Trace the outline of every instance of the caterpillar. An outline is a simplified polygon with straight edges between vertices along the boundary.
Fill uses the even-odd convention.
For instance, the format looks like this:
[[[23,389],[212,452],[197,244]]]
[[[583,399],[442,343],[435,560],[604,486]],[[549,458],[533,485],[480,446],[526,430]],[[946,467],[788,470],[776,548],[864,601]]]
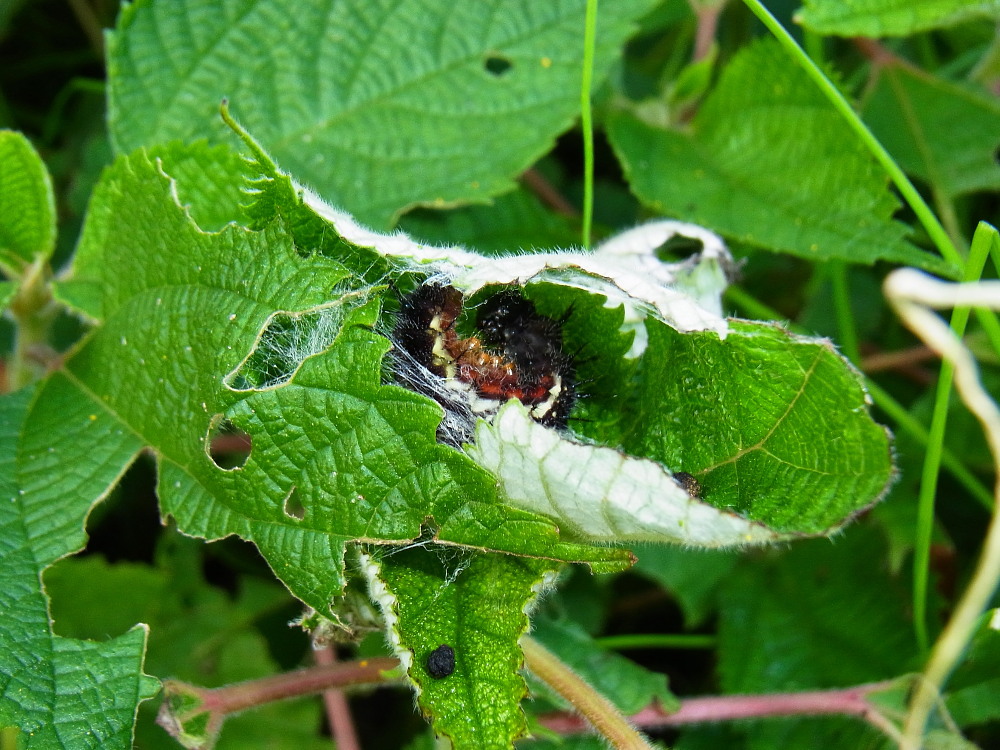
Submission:
[[[565,428],[576,396],[573,380],[573,359],[562,350],[562,322],[537,313],[533,303],[515,289],[507,289],[488,300],[479,308],[476,320],[479,335],[462,338],[455,327],[463,308],[463,295],[452,286],[425,284],[403,298],[392,338],[412,358],[455,391],[466,391],[472,412],[477,414],[490,413],[510,398],[516,398],[529,407],[529,413],[541,425]],[[453,398],[442,399],[440,388],[418,383],[411,377],[406,380],[410,386],[436,399],[447,409]]]

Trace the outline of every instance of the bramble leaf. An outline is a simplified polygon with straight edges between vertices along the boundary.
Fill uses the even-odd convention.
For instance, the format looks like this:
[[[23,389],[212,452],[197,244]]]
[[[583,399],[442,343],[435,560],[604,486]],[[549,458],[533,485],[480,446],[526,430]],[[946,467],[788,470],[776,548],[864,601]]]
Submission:
[[[434,440],[440,409],[421,395],[382,383],[381,360],[390,343],[375,331],[380,290],[362,283],[335,261],[299,250],[277,222],[258,232],[230,226],[215,234],[201,231],[174,201],[170,180],[141,152],[111,169],[96,192],[72,276],[62,289],[99,289],[100,306],[87,311],[103,323],[45,390],[76,391],[75,398],[158,452],[161,512],[174,516],[183,532],[210,539],[237,534],[256,543],[277,573],[295,594],[322,612],[342,590],[344,545],[354,540],[403,543],[420,536],[423,525],[433,519],[442,539],[474,546],[620,567],[630,559],[626,551],[562,545],[551,521],[497,503],[492,478],[461,453]],[[244,465],[226,470],[210,457],[210,441],[221,427],[247,431],[254,444]],[[43,414],[48,397],[35,408]],[[133,250],[140,237],[143,252]]]
[[[879,69],[876,83],[864,103],[863,114],[873,132],[904,169],[952,197],[974,191],[1000,189],[1000,166],[995,157],[1000,144],[1000,106],[994,97],[988,97],[967,86],[962,86],[902,65],[888,64]]]
[[[789,253],[812,260],[831,259],[870,264],[880,259],[948,272],[945,262],[907,242],[908,227],[890,218],[899,204],[887,188],[887,178],[815,85],[789,60],[777,44],[764,40],[742,51],[729,65],[687,131],[665,129],[623,112],[613,115],[608,124],[609,135],[634,193],[645,203],[659,212],[702,224],[730,238],[768,250]]]
[[[449,737],[457,748],[505,748],[525,732],[525,720],[519,704],[528,691],[519,671],[524,660],[517,640],[528,630],[527,608],[553,566],[542,561],[437,547],[378,554],[364,563],[373,596],[385,614],[393,646],[416,685],[420,707],[432,720],[436,731]],[[453,672],[428,669],[428,657],[443,645],[455,652]]]
[[[996,0],[922,0],[916,3],[905,0],[804,0],[804,7],[796,16],[797,21],[815,33],[865,37],[902,36],[949,26],[974,18],[993,19],[1000,17],[1000,2]]]
[[[46,571],[45,585],[52,602],[52,614],[57,632],[78,637],[101,637],[139,619],[150,626],[145,666],[150,672],[211,687],[266,677],[280,670],[258,625],[276,612],[286,611],[293,600],[281,584],[241,575],[229,591],[207,584],[200,575],[205,545],[170,532],[158,544],[156,566],[126,562],[108,563],[99,555],[64,560]],[[317,701],[308,697],[271,703],[225,719],[215,750],[234,750],[265,745],[274,750],[318,750],[329,747],[329,739],[320,736],[321,708]],[[143,704],[136,729],[136,747],[159,749],[178,748],[177,742],[156,724],[157,702]]]
[[[287,0],[227,1],[208,12],[195,0],[163,4],[141,1],[125,6],[109,42],[109,125],[118,153],[179,138],[193,140],[214,130],[213,141],[226,135],[213,115],[221,99],[228,97],[237,115],[297,179],[373,226],[389,227],[408,206],[478,203],[514,187],[513,178],[546,152],[577,115],[585,6],[575,0],[539,3],[528,0],[497,0],[467,4],[414,0],[377,4],[360,0],[316,7]],[[627,0],[602,7],[595,65],[597,81],[605,75],[639,17],[655,4],[649,0]]]
[[[114,440],[95,419],[66,409],[60,414],[70,429],[63,434],[64,439],[38,444],[28,437],[26,428],[30,404],[40,395],[31,388],[0,399],[0,536],[0,607],[5,615],[0,620],[0,727],[17,727],[21,733],[21,748],[130,748],[132,743],[133,724],[138,704],[158,692],[158,681],[141,673],[146,641],[146,627],[138,624],[126,633],[99,643],[55,636],[49,621],[47,599],[41,587],[41,572],[58,559],[83,547],[83,523],[91,506],[117,478],[116,468],[103,463],[101,450],[80,451],[90,437]],[[57,467],[72,466],[73,474],[57,474]]]
[[[38,258],[47,260],[55,247],[55,209],[51,181],[47,170],[40,157],[26,137],[14,131],[0,130],[0,270],[12,277],[18,277],[24,269]]]

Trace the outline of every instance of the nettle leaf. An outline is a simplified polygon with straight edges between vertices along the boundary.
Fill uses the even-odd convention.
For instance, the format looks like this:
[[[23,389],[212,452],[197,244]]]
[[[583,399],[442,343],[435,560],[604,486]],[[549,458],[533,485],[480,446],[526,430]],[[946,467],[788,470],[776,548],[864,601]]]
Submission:
[[[570,442],[531,421],[518,403],[508,404],[491,424],[481,423],[469,454],[497,475],[506,496],[515,504],[559,519],[563,533],[584,539],[670,541],[708,547],[772,541],[780,535],[827,533],[881,497],[894,479],[889,433],[870,418],[867,397],[857,375],[828,342],[796,336],[775,325],[732,321],[725,339],[714,332],[679,332],[657,321],[647,320],[649,342],[633,386],[623,385],[611,397],[622,411],[618,450]],[[701,486],[700,499],[689,496],[663,467],[693,474]],[[576,429],[593,438],[599,433],[584,421]]]
[[[902,65],[889,64],[879,68],[877,81],[864,103],[863,114],[871,129],[904,169],[952,197],[977,190],[995,190],[1000,188],[1000,166],[995,159],[1000,143],[997,123],[1000,118],[1000,106],[994,97]]]
[[[480,202],[514,187],[513,177],[550,149],[556,136],[569,127],[577,115],[585,8],[578,0],[538,3],[527,0],[494,0],[457,6],[448,0],[370,3],[366,0],[348,0],[330,5],[306,5],[290,0],[228,0],[222,3],[186,0],[167,4],[143,1],[125,6],[109,39],[109,123],[113,142],[120,153],[174,139],[197,139],[216,127],[215,139],[226,135],[213,116],[220,100],[227,96],[242,119],[285,167],[303,182],[372,225],[387,227],[409,206]],[[603,78],[638,19],[655,4],[652,0],[627,0],[602,7],[595,64],[596,80]]]
[[[629,562],[628,552],[562,544],[552,521],[498,503],[493,479],[463,454],[434,440],[440,409],[421,395],[382,383],[381,360],[390,342],[373,330],[379,315],[379,289],[362,285],[336,261],[298,249],[279,222],[257,232],[231,226],[216,234],[202,232],[175,202],[171,181],[141,152],[114,165],[97,189],[68,288],[100,289],[100,305],[87,312],[103,323],[47,388],[76,389],[75,398],[156,450],[159,460],[159,494],[162,512],[174,516],[183,533],[211,539],[234,534],[255,542],[280,578],[300,598],[324,613],[343,588],[343,548],[349,541],[405,542],[420,536],[423,525],[432,518],[441,539],[478,547],[592,563],[617,569]],[[236,428],[252,436],[253,449],[242,466],[224,469],[209,456],[210,439],[221,430]]]
[[[146,668],[152,672],[210,687],[265,677],[279,670],[257,625],[291,603],[289,593],[277,583],[242,575],[227,591],[207,584],[201,577],[201,543],[168,534],[161,541],[156,555],[158,566],[119,562],[111,565],[98,556],[67,559],[46,571],[45,583],[57,632],[84,638],[122,630],[123,622],[145,621],[150,628]],[[329,748],[329,739],[321,736],[321,705],[309,697],[272,703],[241,714],[227,717],[215,750],[266,746],[275,750]],[[178,743],[156,724],[156,702],[149,702],[142,707],[136,729],[136,746],[144,748],[176,748]]]
[[[245,158],[241,153],[226,144],[210,145],[205,141],[182,144],[178,142],[156,145],[147,150],[152,160],[160,160],[164,172],[172,177],[177,190],[179,203],[185,207],[194,221],[205,231],[218,231],[231,222],[245,220],[244,206],[247,202],[244,182],[253,175],[245,174],[248,167]],[[244,173],[243,180],[234,178]]]
[[[400,233],[378,234],[299,187],[303,207],[313,210],[340,237],[359,247],[369,247],[400,269],[445,279],[468,296],[494,285],[524,285],[544,313],[565,321],[570,351],[582,351],[579,378],[594,385],[573,428],[593,442],[584,443],[535,422],[518,400],[509,401],[491,421],[481,420],[465,453],[495,476],[504,498],[515,506],[556,519],[565,538],[591,542],[654,540],[708,547],[768,543],[793,535],[828,533],[882,497],[894,477],[888,432],[871,420],[861,379],[827,341],[797,337],[774,325],[724,320],[719,313],[730,255],[718,237],[700,227],[676,222],[653,222],[617,236],[592,253],[568,252],[483,257],[462,249],[426,246]],[[700,245],[703,251],[685,262],[663,263],[656,252],[679,238]],[[691,493],[672,475],[676,470],[692,474],[703,484],[703,498]],[[277,174],[273,186],[289,180]]]
[[[14,131],[0,130],[0,270],[12,277],[17,277],[37,258],[47,259],[54,249],[56,236],[54,199],[50,177],[40,157],[26,137]]]
[[[526,722],[519,704],[528,691],[519,671],[524,659],[517,641],[528,628],[527,608],[554,570],[553,564],[542,561],[435,546],[374,553],[362,559],[362,568],[370,582],[370,592],[385,614],[391,644],[417,688],[419,706],[432,720],[436,732],[447,736],[460,748],[509,748],[514,740],[525,733]],[[446,648],[453,652],[445,658]]]
[[[995,19],[1000,16],[1000,0],[923,0],[915,3],[908,0],[804,0],[804,6],[796,15],[796,21],[817,33],[867,37],[902,36],[953,25],[972,19]]]
[[[887,177],[803,71],[790,62],[777,43],[766,39],[745,49],[732,60],[686,132],[665,129],[624,111],[610,116],[607,130],[635,195],[655,210],[702,224],[740,242],[813,260],[834,258],[867,265],[881,259],[948,273],[952,270],[941,259],[913,246],[906,239],[910,229],[890,217],[900,204],[887,188]]]
[[[141,673],[146,641],[146,627],[138,625],[124,634],[99,643],[56,636],[52,631],[45,594],[41,587],[41,572],[59,558],[83,548],[83,523],[91,506],[117,478],[117,469],[103,461],[102,437],[126,451],[121,435],[109,434],[108,423],[74,409],[64,401],[60,415],[69,428],[55,441],[38,443],[29,432],[30,407],[41,395],[30,389],[0,398],[0,536],[4,541],[0,554],[0,606],[4,614],[0,621],[0,726],[20,728],[19,746],[27,748],[130,748],[138,703],[156,694],[159,682]],[[72,475],[58,472],[60,466],[73,466]]]

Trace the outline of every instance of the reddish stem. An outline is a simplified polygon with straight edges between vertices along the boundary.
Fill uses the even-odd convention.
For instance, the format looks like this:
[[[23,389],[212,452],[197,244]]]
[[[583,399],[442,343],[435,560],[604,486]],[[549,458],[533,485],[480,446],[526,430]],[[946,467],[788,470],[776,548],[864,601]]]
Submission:
[[[674,726],[705,722],[715,722],[749,718],[803,715],[827,715],[831,714],[855,716],[869,722],[884,731],[883,721],[867,700],[868,694],[884,689],[893,683],[886,682],[858,686],[837,690],[757,695],[716,696],[684,699],[678,711],[668,713],[657,704],[651,704],[629,718],[635,725],[648,728]],[[541,716],[540,724],[557,732],[566,734],[586,731],[589,725],[580,717],[573,714],[558,712]]]
[[[550,208],[557,213],[571,217],[577,217],[580,212],[536,169],[532,168],[525,171],[521,176],[522,183]]]
[[[714,43],[717,32],[719,20],[724,4],[720,3],[709,7],[695,7],[697,21],[695,42],[692,57],[693,61],[699,61],[705,59],[709,54]]]
[[[334,747],[338,750],[360,750],[360,745],[348,702],[347,697],[342,690],[331,688],[323,691],[323,699],[334,742]],[[333,646],[327,646],[314,650],[314,658],[318,666],[328,666],[336,664],[336,652]]]

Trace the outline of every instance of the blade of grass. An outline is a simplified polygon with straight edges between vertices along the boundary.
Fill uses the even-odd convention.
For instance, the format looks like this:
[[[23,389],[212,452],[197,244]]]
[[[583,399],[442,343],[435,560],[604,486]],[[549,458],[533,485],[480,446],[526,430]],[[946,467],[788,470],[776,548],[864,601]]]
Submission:
[[[952,362],[947,360],[942,362],[936,390],[928,441],[923,463],[918,501],[917,526],[914,543],[914,579],[913,592],[914,628],[919,647],[926,652],[930,646],[927,624],[927,601],[930,572],[930,550],[934,521],[935,497],[940,470],[954,370]],[[980,280],[992,242],[996,240],[996,230],[991,231],[989,225],[981,224],[974,237],[969,256],[963,275],[963,281],[970,282]],[[951,314],[950,327],[959,341],[963,337],[970,313],[969,307],[956,307]]]
[[[585,22],[584,54],[581,89],[581,123],[584,153],[584,188],[582,230],[582,245],[588,249],[591,245],[591,234],[593,218],[594,162],[593,128],[591,98],[596,37],[598,0],[588,0],[586,9]]]
[[[886,171],[906,202],[914,212],[943,258],[952,263],[957,270],[964,266],[963,259],[940,222],[915,187],[881,144],[873,135],[838,89],[805,53],[788,32],[758,0],[743,0],[748,8],[756,15],[793,59],[798,63],[840,114],[870,152]]]
[[[861,362],[861,357],[856,325],[851,305],[847,265],[840,260],[829,263],[828,270],[831,281],[835,312],[838,324],[839,339],[838,344],[846,356],[857,365]]]

